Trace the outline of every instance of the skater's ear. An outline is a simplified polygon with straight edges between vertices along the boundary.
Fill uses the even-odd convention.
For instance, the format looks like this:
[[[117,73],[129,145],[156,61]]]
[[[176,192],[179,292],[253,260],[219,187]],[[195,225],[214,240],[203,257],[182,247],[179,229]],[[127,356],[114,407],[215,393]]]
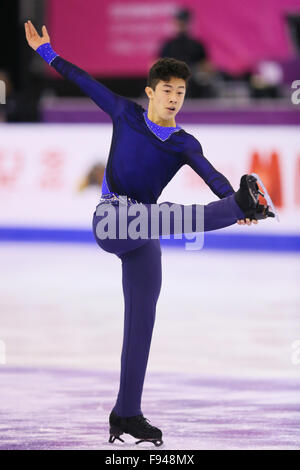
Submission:
[[[154,91],[151,87],[147,86],[145,88],[145,92],[148,98],[151,99],[152,99],[154,95]]]

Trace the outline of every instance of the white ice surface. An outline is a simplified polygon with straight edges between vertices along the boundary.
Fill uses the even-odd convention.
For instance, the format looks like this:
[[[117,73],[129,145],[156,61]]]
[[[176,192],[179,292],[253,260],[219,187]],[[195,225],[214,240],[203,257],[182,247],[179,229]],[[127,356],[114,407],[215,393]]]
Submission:
[[[163,249],[163,283],[159,300],[148,366],[148,371],[171,371],[213,376],[228,375],[239,377],[300,377],[300,355],[292,348],[300,337],[300,293],[299,288],[300,258],[299,254],[254,253],[213,251],[193,252]],[[123,301],[121,283],[121,263],[116,256],[103,252],[97,245],[73,244],[25,244],[1,243],[0,248],[0,338],[5,344],[7,366],[47,366],[81,368],[115,371],[119,371],[123,323]]]

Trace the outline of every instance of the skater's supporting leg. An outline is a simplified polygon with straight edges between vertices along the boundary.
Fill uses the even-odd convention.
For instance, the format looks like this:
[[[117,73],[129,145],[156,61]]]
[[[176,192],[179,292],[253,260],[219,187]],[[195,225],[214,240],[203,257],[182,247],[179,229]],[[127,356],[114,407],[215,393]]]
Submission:
[[[120,386],[118,397],[114,410],[117,415],[123,417],[128,417],[141,414],[141,398],[155,318],[156,303],[161,289],[161,252],[159,240],[149,240],[144,245],[126,254],[120,255],[122,262],[122,278],[125,308],[123,347],[122,352]]]

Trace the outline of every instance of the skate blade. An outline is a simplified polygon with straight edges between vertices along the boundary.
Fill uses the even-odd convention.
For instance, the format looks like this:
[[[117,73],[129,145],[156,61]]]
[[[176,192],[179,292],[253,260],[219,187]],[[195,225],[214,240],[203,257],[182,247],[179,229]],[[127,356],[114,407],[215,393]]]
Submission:
[[[135,444],[138,444],[144,442],[148,442],[152,443],[157,447],[161,446],[163,443],[163,441],[159,439],[142,439],[135,442]],[[124,443],[125,441],[118,436],[112,435],[110,435],[109,439],[109,443],[113,443],[117,440],[118,440]]]
[[[117,440],[118,440],[124,443],[125,441],[121,438],[118,436],[110,435],[109,439],[109,443],[113,443]]]
[[[250,174],[256,178],[258,183],[261,187],[262,188],[264,193],[263,194],[260,190],[259,193],[266,199],[268,206],[270,206],[272,210],[272,211],[274,214],[277,221],[280,222],[280,220],[276,209],[271,198],[262,181],[260,177],[255,173],[252,173]]]
[[[157,447],[161,446],[163,443],[164,442],[160,439],[142,439],[135,442],[137,444],[144,442],[150,442],[152,443]]]
[[[123,433],[121,429],[116,426],[112,425],[110,427],[110,432],[109,443],[113,443],[117,440],[118,440],[124,443],[124,440],[119,436],[123,434]]]

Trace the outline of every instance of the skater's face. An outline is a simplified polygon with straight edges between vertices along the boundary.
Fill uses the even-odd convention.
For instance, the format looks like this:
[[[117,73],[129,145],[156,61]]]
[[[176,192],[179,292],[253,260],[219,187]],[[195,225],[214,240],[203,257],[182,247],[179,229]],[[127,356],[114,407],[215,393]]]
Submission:
[[[170,119],[174,119],[176,115],[182,107],[184,100],[185,96],[186,88],[185,80],[180,78],[171,77],[169,81],[160,80],[157,84],[154,91],[151,87],[146,87],[145,91],[148,97],[157,116],[158,116],[163,120],[169,121]]]

